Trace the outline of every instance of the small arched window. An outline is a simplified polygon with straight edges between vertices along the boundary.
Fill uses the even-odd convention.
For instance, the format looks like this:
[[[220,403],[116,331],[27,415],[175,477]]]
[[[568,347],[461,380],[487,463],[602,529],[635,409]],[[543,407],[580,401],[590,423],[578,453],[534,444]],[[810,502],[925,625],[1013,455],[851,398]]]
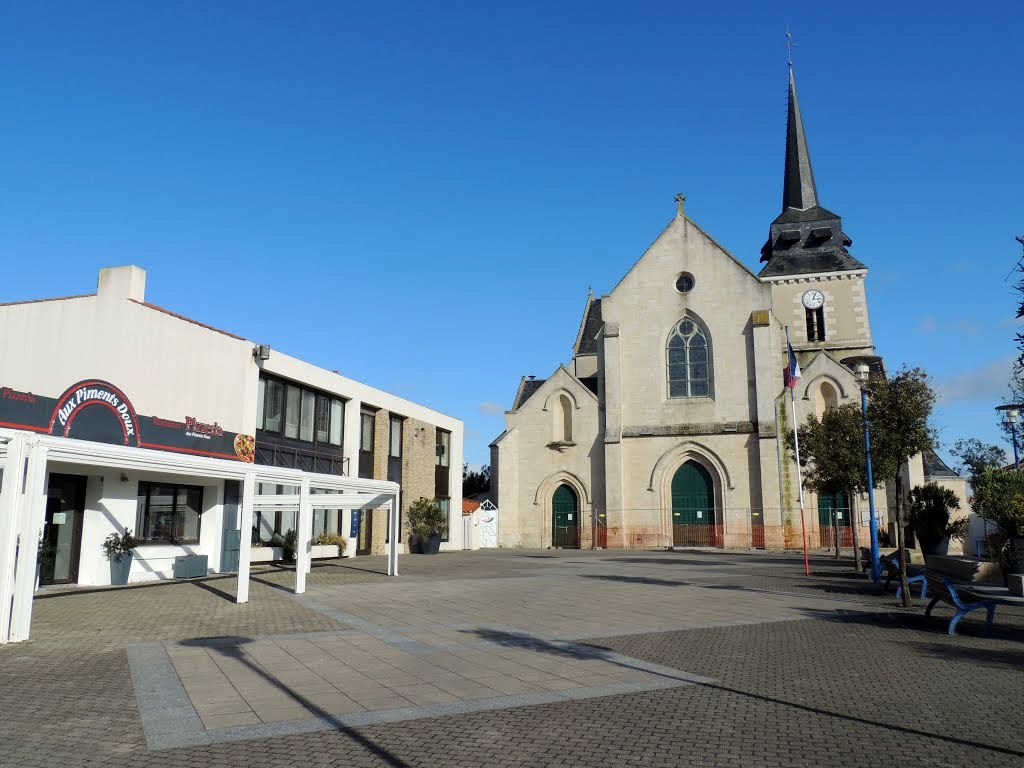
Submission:
[[[691,317],[685,317],[676,326],[670,336],[667,347],[667,369],[669,398],[711,397],[711,360],[709,344],[705,330]]]
[[[558,397],[558,407],[556,411],[556,439],[568,443],[572,443],[572,402],[567,395],[563,394]]]

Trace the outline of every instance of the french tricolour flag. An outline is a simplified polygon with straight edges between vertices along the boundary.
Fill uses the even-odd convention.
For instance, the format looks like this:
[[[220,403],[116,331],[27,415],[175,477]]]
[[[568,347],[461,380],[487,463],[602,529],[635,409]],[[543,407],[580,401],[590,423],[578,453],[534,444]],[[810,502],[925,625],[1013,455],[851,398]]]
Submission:
[[[788,364],[784,374],[785,385],[789,388],[794,389],[801,376],[800,368],[795,354],[789,340],[788,327],[786,332],[787,338]]]

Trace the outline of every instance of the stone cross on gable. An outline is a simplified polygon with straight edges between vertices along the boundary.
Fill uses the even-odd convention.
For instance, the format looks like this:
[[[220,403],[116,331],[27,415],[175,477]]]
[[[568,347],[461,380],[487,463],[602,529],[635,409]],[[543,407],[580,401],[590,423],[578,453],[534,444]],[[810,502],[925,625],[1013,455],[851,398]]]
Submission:
[[[677,193],[673,198],[677,203],[677,215],[684,216],[684,203],[687,197],[681,193]]]

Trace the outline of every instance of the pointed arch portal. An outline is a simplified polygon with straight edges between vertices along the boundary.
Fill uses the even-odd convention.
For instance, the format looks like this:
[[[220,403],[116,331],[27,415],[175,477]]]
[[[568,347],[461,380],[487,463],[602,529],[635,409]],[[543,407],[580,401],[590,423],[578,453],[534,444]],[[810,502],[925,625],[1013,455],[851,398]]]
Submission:
[[[561,548],[579,548],[580,544],[579,500],[574,490],[568,484],[561,484],[556,489],[552,498],[552,547]]]
[[[708,469],[696,461],[690,460],[681,465],[673,477],[671,486],[673,541],[674,546],[721,546],[721,529],[717,522],[713,479]]]

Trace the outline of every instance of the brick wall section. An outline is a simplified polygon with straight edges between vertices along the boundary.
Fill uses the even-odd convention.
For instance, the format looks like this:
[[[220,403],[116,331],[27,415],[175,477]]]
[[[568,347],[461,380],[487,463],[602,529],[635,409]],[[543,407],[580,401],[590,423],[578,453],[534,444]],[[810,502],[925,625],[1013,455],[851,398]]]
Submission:
[[[435,495],[434,475],[435,471],[436,426],[410,418],[405,421],[403,439],[402,513],[403,527],[403,541],[407,552],[408,532],[408,513],[412,503],[422,497],[432,499]]]
[[[387,480],[387,464],[389,445],[389,424],[390,412],[382,409],[375,413],[373,478],[379,480]],[[371,547],[371,554],[386,554],[387,512],[384,508],[372,510],[373,520]]]
[[[405,418],[403,426],[401,519],[403,531],[400,552],[408,553],[409,534],[408,513],[411,503],[421,497],[434,498],[435,492],[434,482],[436,429],[434,425],[411,418]],[[375,416],[374,479],[386,480],[389,446],[390,411],[380,409]],[[373,519],[371,550],[372,554],[385,554],[387,547],[385,535],[387,530],[387,511],[382,509],[372,511]]]

